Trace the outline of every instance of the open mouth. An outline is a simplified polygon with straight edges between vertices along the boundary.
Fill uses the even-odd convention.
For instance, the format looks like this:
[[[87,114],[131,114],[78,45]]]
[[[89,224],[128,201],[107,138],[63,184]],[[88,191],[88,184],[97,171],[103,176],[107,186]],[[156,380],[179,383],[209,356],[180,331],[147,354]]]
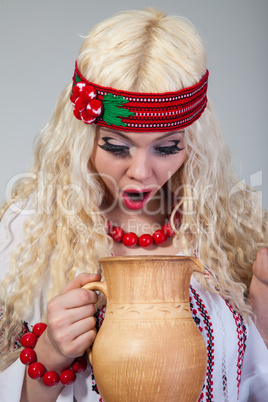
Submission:
[[[136,201],[142,201],[147,193],[145,192],[136,193],[132,192],[134,193],[125,192],[125,193],[129,199],[130,197],[130,199],[135,202]]]
[[[130,209],[139,209],[143,207],[146,203],[150,195],[151,191],[151,190],[142,191],[132,190],[122,191],[122,196],[126,206]]]

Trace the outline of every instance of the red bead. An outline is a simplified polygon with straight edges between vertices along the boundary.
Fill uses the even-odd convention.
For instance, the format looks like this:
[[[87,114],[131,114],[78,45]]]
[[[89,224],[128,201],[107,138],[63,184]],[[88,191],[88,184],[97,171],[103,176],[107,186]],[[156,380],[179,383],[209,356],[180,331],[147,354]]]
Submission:
[[[135,233],[131,232],[127,232],[129,233],[124,234],[122,241],[125,246],[131,247],[135,246],[138,242],[139,238],[138,237]]]
[[[60,380],[63,385],[70,385],[75,382],[76,378],[76,375],[74,371],[70,369],[67,369],[63,371],[60,376]]]
[[[142,248],[150,247],[153,243],[153,237],[149,234],[144,234],[139,237],[139,246],[144,247]]]
[[[158,231],[154,232],[153,237],[155,244],[160,245],[164,243],[165,241],[166,243],[167,238],[167,234],[164,233],[163,230],[156,230]]]
[[[28,332],[23,335],[20,342],[23,347],[28,347],[33,349],[35,346],[37,342],[37,337],[34,333],[30,332]]]
[[[162,226],[162,231],[170,237],[174,236],[175,234],[174,230],[172,228],[171,224],[168,222],[166,223]]]
[[[45,330],[47,328],[47,324],[43,323],[38,323],[34,325],[33,329],[33,333],[39,338]]]
[[[35,362],[37,358],[36,354],[34,350],[30,348],[26,348],[22,350],[20,354],[20,359],[22,363],[26,365],[31,363]]]
[[[49,371],[45,373],[43,377],[43,383],[47,386],[51,387],[55,386],[59,383],[60,379],[60,376],[54,371]]]
[[[80,373],[85,371],[87,367],[87,361],[85,357],[79,357],[75,359],[72,365],[72,368],[75,373]]]
[[[28,368],[28,375],[33,379],[39,379],[44,375],[46,370],[43,364],[42,364],[38,362],[33,362],[35,363],[31,363]]]
[[[111,236],[115,242],[120,242],[122,240],[124,233],[123,229],[122,228],[118,226],[113,226],[115,227],[112,227],[109,233],[110,237]]]

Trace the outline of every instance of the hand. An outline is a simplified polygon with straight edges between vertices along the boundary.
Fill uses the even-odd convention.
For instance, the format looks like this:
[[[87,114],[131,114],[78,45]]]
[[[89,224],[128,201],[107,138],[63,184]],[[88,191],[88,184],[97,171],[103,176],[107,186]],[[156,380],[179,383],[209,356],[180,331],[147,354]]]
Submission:
[[[268,247],[262,248],[258,251],[257,256],[252,268],[253,270],[253,274],[250,286],[249,295],[249,299],[251,303],[253,312],[256,318],[255,322],[257,327],[265,342],[268,348],[268,312],[267,308],[268,302]]]
[[[96,335],[96,331],[95,327],[96,323],[94,315],[95,311],[94,303],[96,303],[98,298],[96,293],[82,288],[87,283],[100,280],[100,275],[96,274],[92,275],[83,273],[79,275],[70,283],[64,288],[60,295],[56,296],[48,303],[47,312],[47,317],[48,325],[47,329],[37,343],[37,347],[42,348],[41,354],[48,362],[53,361],[52,365],[54,370],[57,365],[59,367],[71,364],[74,358],[83,355],[85,351],[94,341]],[[44,357],[44,350],[47,350],[47,356]]]
[[[262,248],[258,251],[256,259],[253,265],[253,277],[254,281],[256,279],[262,283],[268,286],[268,247],[264,247],[266,248]]]

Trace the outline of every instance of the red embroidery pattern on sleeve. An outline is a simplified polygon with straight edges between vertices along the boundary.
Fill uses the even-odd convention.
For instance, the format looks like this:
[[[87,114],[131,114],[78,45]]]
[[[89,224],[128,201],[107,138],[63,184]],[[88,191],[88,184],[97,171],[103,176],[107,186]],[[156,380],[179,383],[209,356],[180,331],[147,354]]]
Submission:
[[[96,320],[96,327],[98,331],[103,322],[105,315],[106,309],[106,305],[104,305],[96,312],[95,316]],[[95,391],[99,396],[99,391],[96,383],[93,371],[92,372],[91,377],[91,381],[92,391]],[[99,402],[103,402],[103,400],[101,396],[99,399]]]
[[[190,296],[190,307],[193,318],[200,331],[202,332],[207,344],[207,369],[205,382],[202,393],[200,395],[198,402],[211,402],[214,400],[213,393],[213,379],[214,357],[214,339],[212,323],[211,319],[200,296],[192,286],[190,286],[190,291],[193,297]]]
[[[28,323],[24,321],[23,323],[22,321],[22,327],[20,332],[15,339],[13,344],[9,343],[10,350],[18,350],[21,346],[20,340],[25,333],[30,331],[29,330]],[[4,312],[3,307],[1,307],[0,310],[0,321],[3,316]],[[1,335],[0,333],[0,337],[4,330],[3,328]]]
[[[236,326],[236,329],[238,341],[238,350],[237,371],[237,383],[238,393],[239,391],[239,387],[241,379],[241,374],[244,357],[246,347],[247,333],[246,327],[244,323],[243,317],[235,311],[233,309],[229,302],[226,299],[225,302],[227,306],[231,312],[234,318]]]
[[[96,327],[98,331],[101,326],[103,322],[105,315],[106,309],[106,305],[104,305],[101,307],[102,308],[98,310],[95,315],[96,321]]]

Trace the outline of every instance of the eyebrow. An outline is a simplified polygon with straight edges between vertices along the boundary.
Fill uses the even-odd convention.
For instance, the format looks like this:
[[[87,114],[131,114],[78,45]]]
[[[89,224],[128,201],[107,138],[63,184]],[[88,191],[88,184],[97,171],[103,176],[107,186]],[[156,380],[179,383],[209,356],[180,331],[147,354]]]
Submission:
[[[123,138],[129,141],[131,141],[131,139],[127,136],[121,132],[113,129],[109,129],[104,127],[99,128],[104,131],[111,132],[118,135]],[[160,137],[155,139],[155,141],[157,141],[168,137],[174,134],[183,134],[184,132],[184,130],[177,130],[175,131],[169,132],[165,134]]]

